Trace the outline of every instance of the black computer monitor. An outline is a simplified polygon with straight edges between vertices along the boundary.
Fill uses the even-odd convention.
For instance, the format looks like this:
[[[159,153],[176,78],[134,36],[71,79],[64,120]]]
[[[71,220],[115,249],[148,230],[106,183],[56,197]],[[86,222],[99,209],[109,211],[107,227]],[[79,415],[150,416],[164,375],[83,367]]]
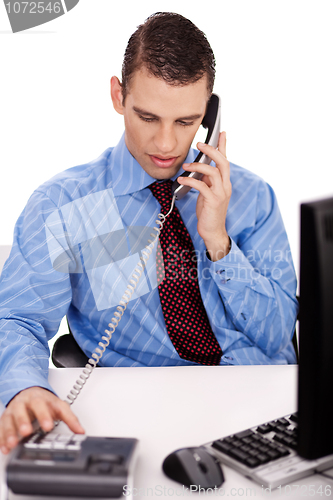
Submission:
[[[314,459],[333,453],[333,298],[333,198],[301,204],[301,241],[300,290],[299,343],[298,413],[299,417],[299,427],[298,452],[303,458]]]

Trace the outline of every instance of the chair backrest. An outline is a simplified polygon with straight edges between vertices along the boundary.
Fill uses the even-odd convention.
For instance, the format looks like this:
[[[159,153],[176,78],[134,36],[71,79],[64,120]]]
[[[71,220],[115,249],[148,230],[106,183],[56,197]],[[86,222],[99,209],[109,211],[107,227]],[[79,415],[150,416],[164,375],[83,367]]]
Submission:
[[[78,367],[83,367],[88,363],[88,358],[85,354],[81,349],[75,340],[71,332],[70,333],[63,335],[58,338],[54,344],[52,352],[52,361],[55,366],[59,368]]]

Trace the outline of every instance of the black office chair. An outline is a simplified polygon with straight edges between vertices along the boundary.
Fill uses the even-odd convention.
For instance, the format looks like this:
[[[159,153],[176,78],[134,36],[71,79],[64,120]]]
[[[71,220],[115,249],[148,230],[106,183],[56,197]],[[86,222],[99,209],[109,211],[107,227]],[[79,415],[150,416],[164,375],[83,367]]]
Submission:
[[[78,367],[83,367],[88,363],[88,358],[78,345],[73,336],[68,325],[69,330],[68,334],[63,335],[57,339],[54,345],[52,352],[52,360],[55,366],[59,368]],[[298,344],[296,332],[296,328],[292,340],[296,355],[297,363],[299,363],[299,357]],[[301,300],[297,296],[298,302]],[[297,318],[299,321],[299,314]]]
[[[78,345],[71,332],[67,333],[58,338],[54,344],[52,352],[52,361],[54,365],[58,368],[80,367],[84,367],[88,362],[88,358]]]

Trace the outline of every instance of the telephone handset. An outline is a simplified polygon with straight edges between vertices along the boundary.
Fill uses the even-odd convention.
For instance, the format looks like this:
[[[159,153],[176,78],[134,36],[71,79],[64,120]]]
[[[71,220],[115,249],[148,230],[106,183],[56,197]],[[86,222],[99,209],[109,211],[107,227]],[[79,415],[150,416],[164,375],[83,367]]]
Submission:
[[[208,129],[205,143],[217,148],[218,144],[220,129],[220,122],[221,108],[220,99],[217,94],[212,94],[207,106],[207,110],[202,122],[202,126]],[[187,186],[179,184],[177,180],[175,180],[172,186],[172,191],[175,199],[180,200],[191,188]],[[210,164],[211,160],[208,156],[201,152],[200,151],[194,161],[194,162]],[[192,177],[196,179],[201,179],[202,174],[197,172],[184,172],[180,177]]]

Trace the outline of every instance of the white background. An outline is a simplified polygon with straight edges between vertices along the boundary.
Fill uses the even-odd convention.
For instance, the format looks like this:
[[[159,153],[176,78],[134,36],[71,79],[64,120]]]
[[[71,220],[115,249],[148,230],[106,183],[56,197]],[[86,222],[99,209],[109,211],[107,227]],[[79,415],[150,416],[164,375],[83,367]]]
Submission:
[[[146,17],[155,11],[175,11],[191,19],[207,36],[214,50],[217,62],[216,92],[222,97],[222,129],[227,131],[227,155],[230,160],[259,174],[275,189],[288,233],[297,272],[299,263],[299,202],[333,195],[333,123],[333,75],[332,60],[333,38],[333,0],[287,0],[213,0],[209,2],[167,1],[158,0],[150,1],[80,0],[79,4],[67,14],[51,22],[24,32],[12,35],[4,4],[0,2],[0,51],[1,55],[0,102],[0,244],[11,244],[14,224],[33,190],[56,173],[72,166],[92,160],[108,147],[116,144],[123,131],[123,121],[113,110],[109,94],[109,79],[114,74],[120,77],[122,58],[129,36]]]

